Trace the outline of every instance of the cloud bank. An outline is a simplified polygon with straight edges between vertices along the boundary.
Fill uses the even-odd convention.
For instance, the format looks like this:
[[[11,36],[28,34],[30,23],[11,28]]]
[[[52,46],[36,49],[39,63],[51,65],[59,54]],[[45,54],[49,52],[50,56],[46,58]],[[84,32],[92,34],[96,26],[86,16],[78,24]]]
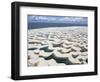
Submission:
[[[49,27],[54,26],[55,28],[55,26],[59,27],[68,26],[87,26],[88,24],[88,18],[87,17],[83,17],[69,16],[47,16],[43,15],[45,16],[41,15],[28,15],[28,26],[29,28],[40,27],[40,28],[43,27]]]

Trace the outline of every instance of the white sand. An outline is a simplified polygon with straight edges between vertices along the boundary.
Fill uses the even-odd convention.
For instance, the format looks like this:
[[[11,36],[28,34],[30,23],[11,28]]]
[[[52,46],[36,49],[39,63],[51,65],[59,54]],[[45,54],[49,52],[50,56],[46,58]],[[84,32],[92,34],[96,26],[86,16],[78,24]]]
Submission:
[[[87,36],[88,38],[87,31],[87,27],[61,27],[63,28],[55,27],[50,27],[52,28],[48,28],[32,29],[28,30],[28,49],[33,48],[37,48],[34,50],[28,50],[28,66],[52,66],[56,65],[54,66],[66,65],[83,64],[87,64],[88,62],[88,41]],[[46,51],[41,48],[44,48],[47,47]]]

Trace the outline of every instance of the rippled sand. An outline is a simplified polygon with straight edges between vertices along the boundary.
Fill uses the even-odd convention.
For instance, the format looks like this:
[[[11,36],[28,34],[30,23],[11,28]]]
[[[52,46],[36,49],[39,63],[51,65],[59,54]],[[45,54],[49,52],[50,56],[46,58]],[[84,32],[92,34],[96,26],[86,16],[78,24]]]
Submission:
[[[28,66],[61,66],[72,65],[87,64],[88,62],[88,41],[87,36],[88,38],[87,33],[87,27],[61,27],[63,28],[55,27],[50,27],[52,28],[47,28],[33,29],[29,29],[28,32]]]

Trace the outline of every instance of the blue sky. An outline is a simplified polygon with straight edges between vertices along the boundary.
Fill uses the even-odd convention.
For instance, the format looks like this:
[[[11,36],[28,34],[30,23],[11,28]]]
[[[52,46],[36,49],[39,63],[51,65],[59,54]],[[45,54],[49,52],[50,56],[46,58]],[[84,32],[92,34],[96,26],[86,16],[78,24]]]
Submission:
[[[48,28],[50,25],[50,27],[54,25],[54,28],[57,24],[59,27],[59,23],[62,27],[63,25],[66,26],[75,26],[73,25],[78,26],[82,26],[80,25],[85,26],[89,25],[88,24],[88,18],[87,17],[83,17],[69,16],[54,16],[40,15],[28,15],[28,26],[31,27],[36,27],[37,26],[38,28],[40,23],[40,27],[44,26],[45,28],[45,24]]]

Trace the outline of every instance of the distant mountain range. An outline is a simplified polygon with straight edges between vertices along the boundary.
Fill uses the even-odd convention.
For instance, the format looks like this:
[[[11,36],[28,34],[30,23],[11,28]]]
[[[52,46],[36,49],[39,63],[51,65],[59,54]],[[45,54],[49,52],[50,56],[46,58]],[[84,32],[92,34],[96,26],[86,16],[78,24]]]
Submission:
[[[88,18],[86,17],[82,17],[68,16],[50,16],[36,15],[28,15],[28,27],[29,29],[36,28],[52,27],[61,27],[74,26],[88,26]]]

